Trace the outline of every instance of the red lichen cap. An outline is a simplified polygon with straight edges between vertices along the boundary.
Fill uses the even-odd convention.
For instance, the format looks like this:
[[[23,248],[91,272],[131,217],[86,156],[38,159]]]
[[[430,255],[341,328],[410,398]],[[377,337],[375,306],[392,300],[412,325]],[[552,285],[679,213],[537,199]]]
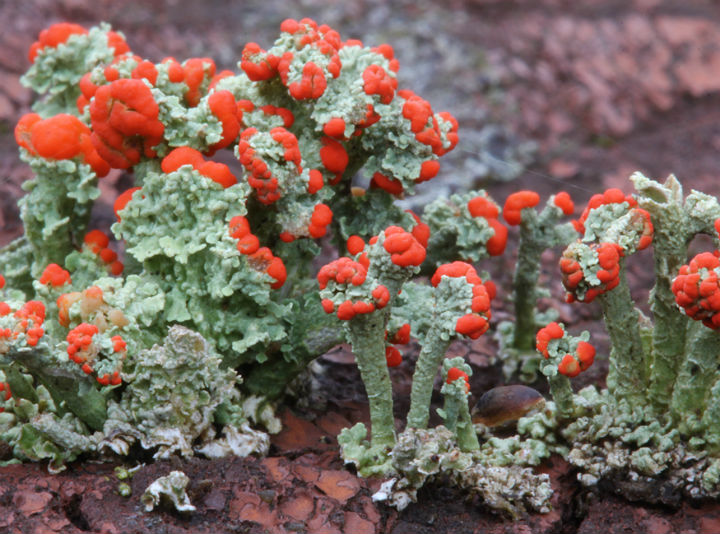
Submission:
[[[677,303],[691,319],[702,321],[704,325],[712,329],[720,329],[720,281],[718,276],[720,261],[713,253],[705,252],[694,257],[688,264],[681,267],[671,286]]]
[[[399,344],[403,345],[409,343],[410,339],[411,329],[411,324],[405,323],[391,336],[389,341],[394,344]]]
[[[12,396],[9,383],[5,382],[0,383],[0,400],[7,402]],[[10,337],[5,335],[7,329],[7,333],[10,334],[9,328],[4,330],[0,330],[0,338],[5,337]],[[0,406],[0,413],[4,412],[4,408]]]
[[[257,43],[250,42],[245,45],[241,54],[241,60],[240,67],[245,73],[251,81],[260,81],[267,80],[273,77],[277,74],[277,67],[279,59],[263,50]]]
[[[397,80],[389,75],[380,65],[372,64],[364,69],[362,76],[364,85],[363,86],[364,92],[369,95],[378,95],[382,104],[389,104],[393,99],[395,94],[395,90],[397,86]]]
[[[274,256],[269,248],[265,247],[261,247],[256,251],[248,256],[248,264],[255,269],[264,272],[276,281],[269,286],[273,289],[278,289],[283,286],[287,278],[287,273],[285,265],[281,258]]]
[[[396,347],[392,346],[387,346],[385,350],[386,361],[388,367],[395,367],[399,366],[402,362],[402,355],[400,351]]]
[[[59,287],[71,283],[70,273],[55,263],[52,263],[47,266],[39,279],[39,282],[44,285],[50,285],[54,287]]]
[[[333,217],[333,213],[329,206],[322,203],[315,205],[308,229],[310,236],[314,238],[319,238],[324,236],[327,232],[327,228],[331,222]]]
[[[431,286],[436,287],[440,283],[442,276],[455,277],[453,278],[465,277],[470,284],[482,284],[481,280],[473,266],[466,262],[456,261],[451,263],[442,265],[437,268],[431,279]]]
[[[185,165],[190,165],[200,174],[210,179],[219,184],[224,188],[227,188],[238,183],[236,178],[227,165],[221,163],[205,160],[201,152],[190,147],[179,147],[174,149],[164,157],[161,163],[161,169],[166,173],[170,173],[175,171]]]
[[[328,282],[332,280],[339,284],[351,284],[356,286],[360,285],[365,281],[367,274],[366,268],[361,264],[346,257],[342,257],[323,266],[318,273],[317,277],[319,284],[321,290],[326,288]]]
[[[406,210],[406,213],[408,213],[412,216],[416,223],[414,227],[412,228],[411,233],[424,248],[427,248],[431,233],[430,227],[420,219],[421,218],[411,210]]]
[[[556,194],[553,201],[556,206],[562,210],[563,214],[568,215],[572,215],[574,211],[574,204],[570,195],[567,192],[563,191]]]
[[[506,227],[496,219],[486,219],[489,225],[495,233],[486,243],[486,249],[490,256],[498,256],[503,254],[506,247],[507,241],[508,231]]]
[[[138,163],[143,156],[154,157],[156,152],[152,148],[163,140],[164,126],[159,120],[159,108],[153,97],[151,90],[144,81],[137,79],[120,79],[98,88],[90,107],[90,115],[93,133],[91,139],[100,156],[114,168],[126,169]]]
[[[488,198],[483,196],[476,196],[469,200],[467,204],[468,210],[473,217],[482,217],[488,219],[497,219],[499,215],[499,210],[496,204]]]
[[[571,302],[577,300],[588,303],[592,302],[597,296],[615,288],[619,283],[620,259],[625,254],[621,246],[615,243],[590,243],[589,247],[597,255],[599,268],[595,275],[602,284],[591,287],[586,281],[584,273],[580,264],[572,255],[564,255],[559,262],[562,275],[562,282],[567,292],[566,301]]]
[[[401,267],[418,266],[425,260],[426,254],[426,250],[417,240],[412,234],[397,226],[390,226],[384,230],[385,238],[383,245],[385,250],[391,254],[391,261],[396,265]]]
[[[446,383],[450,384],[459,379],[464,380],[465,384],[465,389],[468,393],[470,388],[469,382],[469,378],[468,374],[461,370],[455,367],[453,367],[448,370],[446,381]]]
[[[536,348],[546,359],[549,358],[548,347],[550,340],[555,339],[560,339],[564,337],[565,333],[561,326],[556,322],[552,322],[540,329],[536,335]]]
[[[591,210],[600,207],[601,205],[616,204],[626,202],[630,208],[637,206],[637,201],[630,195],[625,195],[620,189],[614,188],[609,188],[604,193],[594,195],[591,197],[586,207],[578,220],[572,222],[575,228],[580,234],[584,233],[584,224]]]
[[[388,193],[395,195],[399,195],[405,190],[402,184],[399,180],[386,176],[379,172],[374,172],[370,185],[373,188],[378,188],[382,189]]]
[[[524,190],[512,194],[507,198],[503,210],[503,216],[508,224],[513,225],[519,225],[522,219],[522,209],[529,208],[536,206],[539,202],[540,198],[538,194],[533,191]]]
[[[115,201],[113,207],[114,212],[119,223],[121,220],[121,216],[120,218],[119,212],[123,210],[127,205],[132,198],[133,193],[141,189],[140,187],[134,187],[125,191],[118,196]]]
[[[363,251],[365,247],[365,242],[360,236],[356,235],[351,235],[347,240],[346,247],[349,253],[353,255],[356,255]]]
[[[581,371],[584,371],[592,365],[594,361],[596,350],[590,343],[583,341],[579,341],[575,353],[579,363]]]
[[[558,371],[562,374],[571,378],[576,376],[580,374],[581,370],[579,361],[574,357],[570,354],[566,354],[558,365]]]
[[[47,159],[62,160],[77,158],[91,167],[98,177],[104,177],[110,171],[110,166],[98,153],[91,141],[91,131],[81,120],[74,116],[67,114],[59,114],[43,120],[35,112],[22,116],[15,129],[15,138],[18,144],[33,154]]]
[[[66,42],[71,35],[84,35],[89,32],[81,25],[65,22],[52,25],[46,29],[42,30],[39,35],[37,40],[31,46],[28,53],[28,58],[31,63],[34,63],[38,53],[42,49],[46,47],[55,47]]]
[[[208,97],[208,105],[213,115],[217,117],[222,126],[222,136],[221,140],[211,146],[209,151],[213,152],[219,149],[227,147],[237,139],[240,131],[240,122],[237,111],[237,104],[233,95],[229,90],[222,90],[220,91],[215,91]]]
[[[472,339],[477,339],[488,330],[489,324],[486,318],[480,315],[474,313],[472,314],[467,314],[459,318],[456,323],[455,329],[458,334],[465,335]]]
[[[100,251],[108,246],[110,241],[109,237],[105,233],[98,229],[94,229],[87,233],[84,238],[84,243],[89,246],[93,253],[98,254],[100,253]]]

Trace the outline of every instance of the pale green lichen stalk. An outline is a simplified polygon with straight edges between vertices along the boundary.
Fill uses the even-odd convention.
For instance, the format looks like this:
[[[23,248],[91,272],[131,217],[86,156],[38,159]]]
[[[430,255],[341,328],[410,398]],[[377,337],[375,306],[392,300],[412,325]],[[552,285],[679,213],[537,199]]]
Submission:
[[[536,336],[536,348],[543,357],[540,366],[541,373],[547,377],[550,388],[550,392],[556,407],[557,417],[562,420],[567,420],[575,415],[573,392],[569,379],[588,369],[593,363],[595,355],[595,349],[588,343],[590,335],[586,330],[579,336],[568,335],[563,325],[553,322],[541,329]]]
[[[480,447],[471,417],[468,403],[469,391],[469,378],[472,374],[472,369],[461,357],[445,359],[442,364],[442,374],[444,381],[441,391],[444,397],[444,407],[439,413],[445,422],[445,426],[456,435],[458,447],[464,452],[478,450]]]
[[[607,379],[610,390],[620,398],[632,399],[634,403],[642,402],[648,383],[649,352],[642,339],[646,331],[644,319],[631,297],[625,274],[625,259],[631,254],[648,246],[652,240],[653,227],[648,212],[636,207],[637,201],[631,197],[626,197],[618,190],[608,190],[605,194],[593,197],[577,224],[578,230],[585,230],[582,239],[572,244],[564,251],[561,263],[564,284],[568,292],[568,301],[590,302],[597,297],[603,309],[603,316],[611,341],[610,371]]]
[[[371,425],[371,448],[373,457],[383,458],[395,442],[392,390],[383,343],[393,301],[405,281],[418,272],[418,267],[425,258],[425,250],[412,235],[398,227],[391,226],[372,239],[358,262],[345,257],[325,265],[318,274],[323,307],[327,313],[335,313],[344,324],[347,337],[352,346],[369,400]]]
[[[429,327],[425,332],[417,328],[422,340],[422,347],[414,370],[408,421],[408,426],[414,428],[426,428],[428,422],[433,383],[451,341],[458,336],[467,336],[474,339],[485,333],[489,326],[491,298],[474,268],[467,263],[457,262],[440,266],[432,279],[432,293],[429,299],[431,314],[429,321]]]
[[[503,214],[507,222],[512,225],[518,225],[520,230],[516,265],[513,278],[514,323],[512,329],[512,341],[507,344],[509,349],[521,352],[527,352],[533,349],[535,334],[539,325],[536,315],[536,308],[539,295],[538,283],[540,276],[541,258],[544,251],[557,246],[566,246],[577,238],[577,233],[570,222],[560,223],[561,219],[573,213],[574,205],[568,194],[563,192],[549,198],[544,208],[539,213],[533,208],[539,201],[537,194],[531,191],[523,191],[510,195],[506,201]]]

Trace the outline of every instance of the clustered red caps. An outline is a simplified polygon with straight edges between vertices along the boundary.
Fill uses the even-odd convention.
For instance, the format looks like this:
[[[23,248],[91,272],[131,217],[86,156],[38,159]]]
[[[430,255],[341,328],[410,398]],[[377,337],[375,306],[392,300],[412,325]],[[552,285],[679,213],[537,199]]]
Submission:
[[[34,63],[39,52],[47,47],[54,48],[65,43],[73,35],[88,35],[88,30],[77,24],[63,22],[52,25],[48,28],[41,31],[37,40],[31,46],[29,50],[28,57],[30,62]],[[108,46],[114,48],[114,55],[118,56],[129,52],[129,48],[122,36],[115,32],[111,31],[107,33]]]
[[[404,345],[410,342],[410,337],[411,327],[409,323],[405,323],[391,335],[386,330],[386,340],[391,344],[386,347],[385,356],[386,354],[387,367],[398,367],[402,362],[402,354],[398,348],[393,345]]]
[[[456,119],[446,112],[434,114],[429,103],[410,90],[401,90],[396,93],[405,100],[402,113],[405,118],[410,121],[411,130],[418,141],[430,147],[434,155],[441,156],[452,150],[456,145],[459,139],[457,134],[458,126]],[[447,148],[443,147],[440,125],[438,121],[438,117],[450,123],[450,130],[446,135],[450,144]],[[436,160],[430,169],[425,170],[425,174],[437,173]],[[423,178],[422,172],[417,181],[425,181],[433,176]]]
[[[229,222],[229,236],[237,240],[237,248],[240,253],[248,255],[257,252],[260,247],[260,243],[258,237],[252,233],[247,218],[243,216],[234,216]]]
[[[98,177],[103,177],[109,173],[110,165],[101,156],[91,140],[92,136],[91,130],[78,118],[68,114],[59,114],[43,120],[37,113],[30,113],[22,116],[15,129],[15,138],[18,145],[26,149],[30,154],[40,156],[47,159],[60,160],[78,159],[91,167]]]
[[[490,307],[491,301],[494,296],[494,285],[489,287],[482,282],[473,266],[465,262],[457,261],[452,263],[439,266],[431,279],[431,284],[436,288],[443,276],[457,278],[464,277],[472,287],[471,313],[465,314],[457,320],[455,327],[457,333],[476,339],[488,330],[491,313]]]
[[[219,184],[224,188],[227,188],[238,183],[236,178],[227,165],[221,163],[205,160],[202,153],[190,147],[179,147],[174,149],[164,157],[161,163],[161,168],[163,172],[168,174],[177,170],[184,165],[189,165],[200,174]]]
[[[457,380],[461,379],[464,381],[464,385],[466,393],[470,391],[469,377],[467,373],[456,367],[451,367],[447,373],[446,383],[451,384]]]
[[[558,372],[571,378],[576,376],[587,369],[593,364],[596,351],[594,347],[589,343],[584,341],[578,341],[575,348],[572,353],[565,353],[558,364]],[[546,360],[551,357],[548,348],[551,341],[555,339],[562,340],[566,335],[564,329],[556,322],[552,322],[540,329],[536,336],[536,348],[543,356]]]
[[[39,278],[39,282],[44,285],[49,285],[55,288],[63,286],[67,284],[71,284],[71,277],[69,272],[61,267],[57,264],[51,262],[45,269]]]
[[[118,254],[109,247],[109,236],[100,230],[96,229],[87,233],[84,238],[84,244],[95,254],[99,257],[108,268],[109,272],[117,276],[121,274],[124,269],[124,265],[118,259]]]
[[[540,329],[536,335],[536,350],[542,354],[545,359],[549,358],[548,346],[550,341],[553,339],[561,339],[565,336],[565,332],[561,326],[556,322],[552,322]]]
[[[254,252],[247,255],[248,264],[251,268],[264,273],[271,277],[275,281],[269,286],[273,289],[278,289],[283,286],[287,278],[287,272],[283,260],[279,257],[275,256],[268,247],[260,247]]]
[[[591,197],[587,205],[579,219],[572,222],[577,232],[584,235],[584,225],[591,210],[595,209],[603,205],[614,204],[627,203],[630,208],[634,208],[638,205],[636,199],[630,195],[626,195],[619,189],[615,188],[611,188],[600,194],[596,194]]]
[[[384,249],[390,254],[392,263],[400,267],[418,266],[422,264],[426,256],[426,250],[418,241],[413,234],[397,226],[389,226],[384,230],[385,238],[383,245]]]
[[[91,140],[101,157],[109,163],[113,168],[126,169],[138,163],[142,156],[155,157],[156,153],[153,148],[163,140],[164,126],[159,119],[159,107],[153,97],[150,87],[141,79],[119,79],[97,89],[90,105],[90,114],[92,129]]]
[[[248,184],[256,190],[258,200],[265,205],[269,205],[277,201],[281,196],[279,179],[272,172],[267,162],[258,154],[252,143],[253,137],[261,133],[255,128],[246,128],[240,135],[240,140],[237,147],[239,160],[248,172]],[[303,171],[300,164],[301,158],[297,138],[289,131],[281,127],[275,127],[270,132],[271,138],[283,148],[283,155],[286,162],[293,165],[298,175]]]
[[[480,195],[469,200],[467,204],[467,209],[472,217],[482,217],[493,230],[494,234],[486,243],[486,250],[490,256],[497,256],[502,255],[506,247],[508,231],[506,227],[498,221],[499,214],[499,210],[496,204],[486,196]]]
[[[320,290],[326,289],[329,282],[332,281],[336,284],[334,288],[339,294],[343,289],[337,286],[360,286],[365,282],[367,275],[367,270],[365,266],[347,257],[342,257],[327,264],[321,268],[317,276]],[[356,300],[347,299],[338,305],[328,298],[322,299],[321,304],[326,313],[336,313],[339,320],[349,320],[360,314],[371,313],[377,309],[382,309],[387,305],[390,299],[389,291],[385,285],[380,284],[373,289],[371,293],[372,301]]]
[[[13,314],[16,321],[15,327],[11,328],[0,329],[0,342],[4,339],[15,339],[21,334],[25,334],[26,343],[30,346],[36,346],[39,340],[44,334],[44,330],[42,327],[45,317],[45,307],[43,303],[39,301],[28,301],[19,309]],[[0,301],[0,317],[8,315],[13,312],[8,304]]]
[[[441,156],[454,148],[458,141],[456,120],[448,113],[434,114],[429,103],[410,91],[398,91],[396,74],[399,65],[391,46],[384,44],[371,50],[388,60],[386,66],[374,62],[364,68],[361,81],[364,93],[373,98],[373,103],[368,103],[365,117],[356,123],[349,126],[342,117],[331,117],[322,125],[325,136],[322,140],[321,159],[326,171],[333,175],[330,184],[339,181],[347,165],[348,157],[345,148],[340,142],[360,133],[380,119],[374,105],[391,103],[396,95],[404,99],[402,113],[417,141],[430,147],[435,156]],[[362,42],[355,40],[342,41],[338,33],[326,25],[319,25],[313,20],[306,18],[299,21],[288,19],[281,24],[281,31],[292,36],[293,46],[279,56],[264,50],[257,43],[251,42],[244,47],[240,66],[250,80],[258,82],[267,81],[277,76],[286,87],[290,96],[297,100],[317,99],[325,93],[328,79],[339,77],[342,66],[338,52],[345,46],[362,46]],[[371,184],[395,195],[401,194],[404,186],[397,180],[378,172],[373,175]],[[429,159],[422,163],[416,183],[431,179],[438,173],[439,165],[435,159]],[[312,51],[312,59],[308,59],[308,51]]]
[[[88,375],[93,374],[94,370],[92,365],[95,361],[98,355],[99,349],[94,343],[93,337],[99,333],[99,329],[96,325],[87,323],[81,323],[69,332],[66,339],[68,344],[67,351],[69,359],[75,363],[81,366],[81,370]],[[101,385],[119,385],[122,381],[120,375],[119,370],[115,370],[111,373],[105,373],[101,376],[97,376],[96,379]],[[126,356],[126,344],[120,335],[116,335],[111,338],[113,345],[113,351],[120,354],[121,360]]]
[[[333,217],[333,213],[330,207],[323,203],[318,203],[314,208],[308,229],[310,236],[314,238],[319,238],[324,236],[327,232],[327,228],[331,222]]]
[[[587,245],[597,256],[599,269],[594,273],[601,285],[590,287],[586,280],[587,273],[584,273],[579,262],[572,256],[572,252],[565,252],[559,263],[562,274],[562,282],[567,292],[566,301],[571,302],[578,301],[588,303],[592,302],[597,296],[614,288],[619,284],[620,258],[624,256],[624,252],[621,246],[615,243],[591,243]]]
[[[712,329],[720,329],[720,284],[718,276],[720,261],[714,253],[704,252],[694,257],[688,264],[681,267],[677,276],[673,281],[672,288],[676,302],[691,319],[702,321],[704,325]]]
[[[515,226],[521,223],[522,219],[522,209],[529,208],[536,206],[540,200],[538,193],[528,190],[524,190],[522,191],[516,192],[508,196],[505,202],[503,210],[503,216],[508,224]]]
[[[281,31],[292,35],[295,42],[295,53],[288,51],[279,57],[265,51],[258,44],[251,42],[244,47],[240,66],[251,81],[263,81],[279,76],[282,83],[287,87],[289,95],[297,100],[316,99],[323,95],[327,86],[327,75],[335,78],[340,75],[341,63],[338,53],[343,44],[338,33],[326,25],[318,26],[312,19],[306,18],[299,21],[287,19],[281,23]],[[301,63],[300,57],[304,47],[309,47],[321,53],[317,60]]]

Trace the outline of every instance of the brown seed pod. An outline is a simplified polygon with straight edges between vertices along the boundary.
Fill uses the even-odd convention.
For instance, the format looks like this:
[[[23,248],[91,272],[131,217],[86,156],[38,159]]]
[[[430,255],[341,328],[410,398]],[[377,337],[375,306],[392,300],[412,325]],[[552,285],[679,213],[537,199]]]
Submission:
[[[473,423],[481,423],[489,427],[499,426],[505,423],[519,419],[532,410],[544,406],[545,398],[535,389],[522,385],[498,386],[488,391],[480,397],[472,411],[472,417]]]

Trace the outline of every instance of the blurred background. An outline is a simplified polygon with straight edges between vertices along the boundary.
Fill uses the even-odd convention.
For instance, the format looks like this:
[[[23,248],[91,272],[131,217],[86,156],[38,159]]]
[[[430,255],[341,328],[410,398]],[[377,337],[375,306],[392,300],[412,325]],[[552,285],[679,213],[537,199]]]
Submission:
[[[626,177],[637,169],[659,180],[673,172],[690,188],[720,194],[720,3],[707,0],[445,0],[358,0],[350,1],[316,0],[286,1],[171,0],[0,0],[0,17],[7,25],[0,37],[0,247],[21,233],[16,201],[23,194],[20,185],[31,173],[19,159],[13,135],[14,124],[31,105],[31,94],[18,80],[28,67],[27,50],[42,29],[55,22],[69,21],[88,26],[105,21],[124,34],[133,52],[154,62],[171,55],[180,60],[195,56],[213,58],[220,69],[234,69],[245,42],[254,41],[269,49],[283,19],[309,17],[336,28],[344,39],[358,38],[368,45],[391,44],[400,62],[400,86],[412,89],[431,103],[435,111],[449,111],[460,121],[460,144],[442,160],[440,174],[412,201],[422,205],[429,197],[457,190],[484,187],[500,202],[513,190],[532,187],[545,197],[564,188],[580,203],[606,186],[632,191]],[[103,181],[104,197],[111,203],[118,174]]]

